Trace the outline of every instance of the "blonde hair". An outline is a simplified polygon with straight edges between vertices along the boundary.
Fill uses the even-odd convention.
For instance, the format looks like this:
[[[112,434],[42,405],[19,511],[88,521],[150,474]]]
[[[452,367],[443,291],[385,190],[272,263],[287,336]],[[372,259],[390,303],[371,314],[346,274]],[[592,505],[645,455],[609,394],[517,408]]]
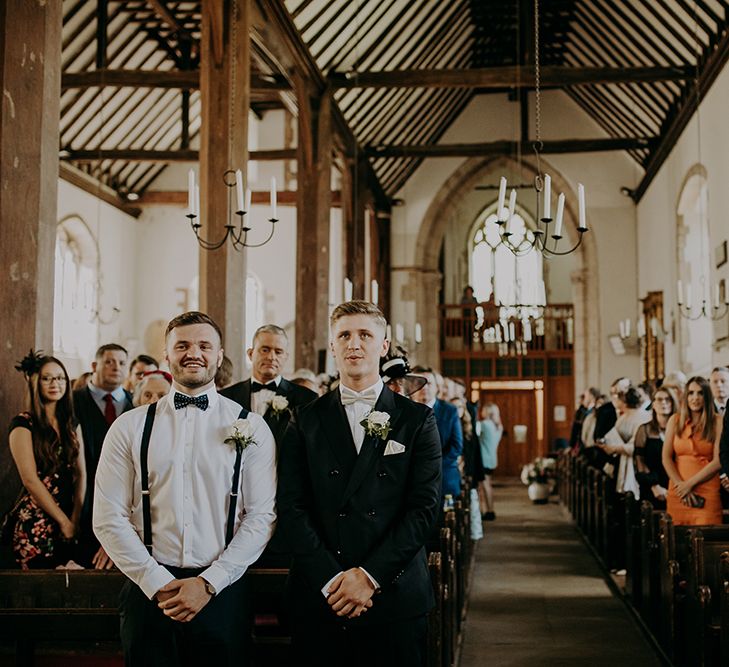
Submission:
[[[343,317],[353,315],[366,315],[372,317],[378,325],[385,329],[387,325],[386,319],[379,307],[370,302],[362,300],[352,300],[338,305],[333,311],[330,317],[330,327],[333,329],[337,321]]]

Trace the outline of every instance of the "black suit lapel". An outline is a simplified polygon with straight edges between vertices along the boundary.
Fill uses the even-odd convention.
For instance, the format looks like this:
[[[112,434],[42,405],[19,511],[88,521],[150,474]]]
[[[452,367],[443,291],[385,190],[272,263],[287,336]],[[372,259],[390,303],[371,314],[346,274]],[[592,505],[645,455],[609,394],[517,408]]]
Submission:
[[[250,411],[251,411],[251,380],[249,379],[244,381],[241,385],[240,390],[240,402],[243,407]]]
[[[364,480],[374,464],[382,455],[389,436],[384,440],[375,436],[365,435],[357,460],[342,498],[342,504],[346,503]],[[390,431],[392,433],[401,412],[395,405],[393,392],[389,388],[384,387],[373,410],[388,413],[390,417]],[[348,425],[344,414],[345,424]]]

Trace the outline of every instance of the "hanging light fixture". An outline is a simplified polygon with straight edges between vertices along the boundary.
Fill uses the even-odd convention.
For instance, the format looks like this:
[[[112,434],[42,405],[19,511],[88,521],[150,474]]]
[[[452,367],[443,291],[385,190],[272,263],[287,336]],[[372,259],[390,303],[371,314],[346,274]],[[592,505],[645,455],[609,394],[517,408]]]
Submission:
[[[501,227],[500,242],[518,257],[534,250],[542,252],[545,257],[567,255],[575,252],[581,244],[584,233],[588,231],[586,220],[585,190],[582,183],[578,183],[578,239],[572,248],[564,249],[559,246],[563,236],[565,193],[560,193],[557,199],[556,218],[552,217],[551,201],[552,191],[551,176],[541,174],[540,152],[543,148],[541,137],[541,112],[539,0],[534,0],[535,92],[535,141],[532,146],[536,157],[537,173],[534,180],[537,206],[537,226],[531,233],[531,239],[526,232],[517,244],[511,239],[514,235],[510,227],[516,205],[516,189],[511,189],[508,209],[504,207],[508,180],[502,176],[500,180],[497,214],[497,224]],[[539,221],[544,225],[543,230],[539,225]],[[550,233],[551,222],[555,223]]]

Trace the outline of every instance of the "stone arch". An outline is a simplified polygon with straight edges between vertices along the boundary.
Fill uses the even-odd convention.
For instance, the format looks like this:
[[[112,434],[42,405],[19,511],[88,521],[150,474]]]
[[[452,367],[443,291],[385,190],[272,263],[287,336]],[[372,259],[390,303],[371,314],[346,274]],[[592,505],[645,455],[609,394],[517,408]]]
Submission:
[[[514,172],[519,166],[515,159],[505,156],[490,158],[470,158],[452,173],[433,198],[420,225],[416,244],[414,265],[418,273],[415,307],[416,320],[425,324],[423,349],[419,350],[419,358],[435,366],[439,363],[437,286],[441,279],[438,267],[439,252],[449,217],[455,214],[456,204],[478,184],[486,178],[500,175],[506,171]],[[573,273],[572,279],[575,314],[575,381],[577,389],[597,383],[601,376],[599,335],[600,327],[597,272],[597,250],[594,235],[587,232],[576,253],[578,268]],[[552,191],[566,193],[563,234],[572,246],[577,240],[577,193],[559,171],[544,161],[543,171],[548,171],[552,178]],[[525,177],[533,178],[538,173],[532,160],[523,160],[521,168]],[[588,210],[588,228],[590,223]]]

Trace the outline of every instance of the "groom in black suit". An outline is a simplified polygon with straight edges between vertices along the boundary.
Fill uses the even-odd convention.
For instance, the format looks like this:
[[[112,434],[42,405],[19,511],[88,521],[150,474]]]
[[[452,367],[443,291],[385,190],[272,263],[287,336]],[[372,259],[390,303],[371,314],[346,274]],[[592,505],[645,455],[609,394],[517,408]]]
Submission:
[[[220,391],[221,395],[233,400],[246,409],[262,415],[273,434],[278,448],[280,448],[293,408],[310,402],[317,398],[317,393],[288,381],[281,374],[288,357],[288,339],[284,329],[272,324],[267,324],[258,328],[254,335],[251,348],[246,351],[252,365],[252,378],[230,386]]]
[[[426,615],[434,603],[424,546],[438,515],[441,491],[441,445],[432,409],[393,393],[379,379],[379,360],[388,350],[385,318],[377,307],[365,301],[352,301],[339,305],[331,315],[331,347],[340,375],[340,387],[295,412],[281,448],[278,498],[279,528],[294,554],[287,587],[296,655],[307,665],[391,665],[421,667],[426,660]]]

